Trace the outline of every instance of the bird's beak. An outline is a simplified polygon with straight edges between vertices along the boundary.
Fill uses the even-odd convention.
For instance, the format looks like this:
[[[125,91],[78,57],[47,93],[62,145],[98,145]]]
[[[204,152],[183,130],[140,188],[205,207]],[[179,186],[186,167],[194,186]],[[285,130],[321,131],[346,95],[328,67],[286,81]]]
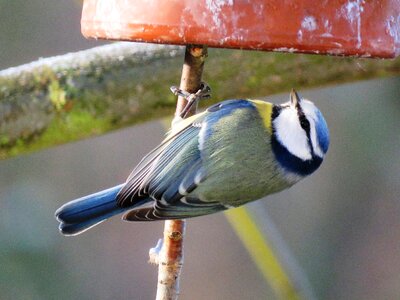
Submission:
[[[290,97],[291,103],[293,106],[297,106],[299,105],[301,101],[301,97],[299,95],[296,91],[297,90],[293,89],[292,90],[290,94]]]

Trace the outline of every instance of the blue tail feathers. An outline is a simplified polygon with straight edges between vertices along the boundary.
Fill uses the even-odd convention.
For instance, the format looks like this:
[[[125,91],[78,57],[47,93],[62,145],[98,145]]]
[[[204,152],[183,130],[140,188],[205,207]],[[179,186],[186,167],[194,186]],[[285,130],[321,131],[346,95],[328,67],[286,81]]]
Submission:
[[[105,220],[117,214],[121,213],[130,209],[131,208],[122,208],[117,205],[116,197],[119,191],[120,191],[124,184],[122,184],[103,191],[83,197],[67,203],[58,209],[55,214],[56,218],[61,222],[59,227],[62,234],[67,235],[76,235]]]

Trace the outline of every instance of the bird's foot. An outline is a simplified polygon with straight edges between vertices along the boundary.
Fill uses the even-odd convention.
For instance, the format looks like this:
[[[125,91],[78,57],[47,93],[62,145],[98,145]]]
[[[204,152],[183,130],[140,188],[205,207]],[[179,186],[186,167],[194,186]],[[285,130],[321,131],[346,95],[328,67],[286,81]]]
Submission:
[[[211,97],[211,89],[207,83],[201,81],[200,88],[196,93],[190,93],[175,86],[172,86],[170,89],[175,95],[180,96],[187,100],[187,104],[186,105],[182,111],[179,116],[181,118],[185,118],[188,112],[191,110],[192,106],[202,99],[206,99]]]

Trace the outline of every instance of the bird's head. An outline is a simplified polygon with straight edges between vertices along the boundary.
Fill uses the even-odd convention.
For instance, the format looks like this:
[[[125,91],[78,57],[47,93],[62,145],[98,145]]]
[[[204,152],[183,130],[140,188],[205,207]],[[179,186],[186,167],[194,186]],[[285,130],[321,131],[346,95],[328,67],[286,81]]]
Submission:
[[[279,105],[274,105],[272,116],[272,123],[273,133],[271,142],[274,153],[281,167],[287,171],[296,175],[303,176],[309,175],[317,169],[321,164],[329,146],[329,131],[325,120],[322,114],[319,110],[311,101],[304,99],[293,89],[291,93],[289,102]]]

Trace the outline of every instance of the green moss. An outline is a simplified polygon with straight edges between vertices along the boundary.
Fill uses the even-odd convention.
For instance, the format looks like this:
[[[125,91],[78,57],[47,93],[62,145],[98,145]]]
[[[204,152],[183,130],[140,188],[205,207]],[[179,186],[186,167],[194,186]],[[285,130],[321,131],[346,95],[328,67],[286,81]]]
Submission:
[[[58,81],[54,80],[49,85],[48,89],[50,101],[51,101],[55,108],[58,112],[62,110],[62,109],[66,103],[66,91],[65,91],[60,87],[60,83]]]
[[[56,117],[50,125],[40,136],[34,137],[30,140],[24,140],[20,139],[10,148],[0,150],[0,158],[4,158],[8,156],[14,156],[25,153],[49,147],[50,146],[62,144],[70,141],[79,140],[91,136],[100,134],[111,130],[113,127],[110,121],[104,118],[97,118],[84,111],[75,110],[68,115]]]
[[[0,135],[0,146],[4,146],[8,144],[9,144],[9,137],[5,135]]]

